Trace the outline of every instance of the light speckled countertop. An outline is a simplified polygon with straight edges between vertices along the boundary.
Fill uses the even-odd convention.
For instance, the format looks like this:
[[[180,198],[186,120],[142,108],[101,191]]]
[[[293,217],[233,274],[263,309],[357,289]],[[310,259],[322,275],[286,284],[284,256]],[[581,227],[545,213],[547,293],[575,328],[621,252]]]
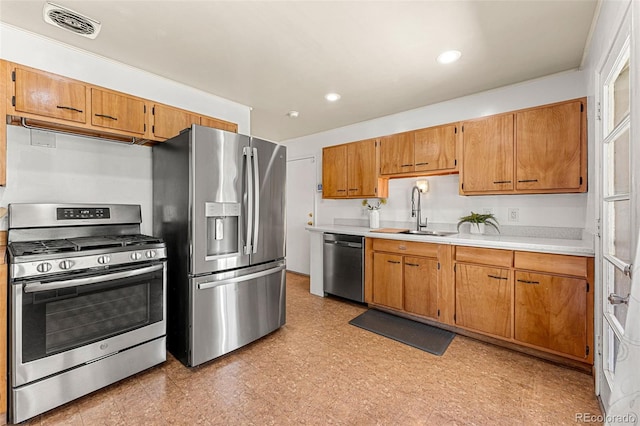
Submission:
[[[310,232],[327,233],[338,233],[363,236],[371,238],[379,238],[410,241],[490,248],[537,252],[594,257],[594,244],[593,239],[566,239],[544,238],[498,235],[476,235],[461,233],[448,236],[433,236],[402,234],[378,233],[367,227],[358,226],[336,225],[324,225],[308,226],[304,228]]]

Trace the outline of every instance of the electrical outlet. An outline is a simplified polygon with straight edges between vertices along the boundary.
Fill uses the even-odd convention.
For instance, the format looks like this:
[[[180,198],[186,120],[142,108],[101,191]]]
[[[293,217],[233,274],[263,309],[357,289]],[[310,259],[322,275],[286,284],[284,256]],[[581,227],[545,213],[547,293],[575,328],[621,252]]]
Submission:
[[[519,209],[517,208],[509,208],[508,211],[508,221],[511,222],[519,222]]]

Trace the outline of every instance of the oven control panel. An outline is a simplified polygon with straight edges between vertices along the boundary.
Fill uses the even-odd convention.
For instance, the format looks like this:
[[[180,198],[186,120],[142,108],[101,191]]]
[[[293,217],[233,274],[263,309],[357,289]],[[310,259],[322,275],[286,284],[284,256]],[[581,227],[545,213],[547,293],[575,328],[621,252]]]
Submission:
[[[57,220],[82,219],[110,219],[110,208],[57,208]]]

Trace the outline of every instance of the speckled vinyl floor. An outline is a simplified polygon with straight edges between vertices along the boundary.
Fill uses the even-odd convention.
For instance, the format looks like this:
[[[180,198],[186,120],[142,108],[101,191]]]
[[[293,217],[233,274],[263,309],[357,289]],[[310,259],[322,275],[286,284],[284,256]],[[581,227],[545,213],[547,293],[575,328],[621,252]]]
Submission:
[[[576,413],[601,414],[594,392],[592,376],[457,335],[444,355],[438,357],[350,325],[347,322],[365,310],[363,306],[310,295],[308,278],[288,273],[287,290],[287,323],[280,330],[238,351],[194,369],[188,369],[169,355],[168,362],[32,419],[26,424],[111,425],[163,425],[170,424],[241,425],[334,424],[357,425],[542,425],[576,424]]]

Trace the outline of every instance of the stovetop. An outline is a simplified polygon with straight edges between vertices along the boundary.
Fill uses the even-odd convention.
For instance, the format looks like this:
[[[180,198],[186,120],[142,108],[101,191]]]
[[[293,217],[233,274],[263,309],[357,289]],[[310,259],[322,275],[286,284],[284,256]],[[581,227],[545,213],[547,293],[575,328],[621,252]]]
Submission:
[[[9,249],[13,256],[45,255],[59,253],[63,256],[68,252],[74,252],[106,248],[126,247],[130,246],[134,250],[137,245],[156,244],[162,243],[161,239],[154,237],[141,234],[132,234],[130,235],[95,236],[61,239],[31,241],[9,242]]]

